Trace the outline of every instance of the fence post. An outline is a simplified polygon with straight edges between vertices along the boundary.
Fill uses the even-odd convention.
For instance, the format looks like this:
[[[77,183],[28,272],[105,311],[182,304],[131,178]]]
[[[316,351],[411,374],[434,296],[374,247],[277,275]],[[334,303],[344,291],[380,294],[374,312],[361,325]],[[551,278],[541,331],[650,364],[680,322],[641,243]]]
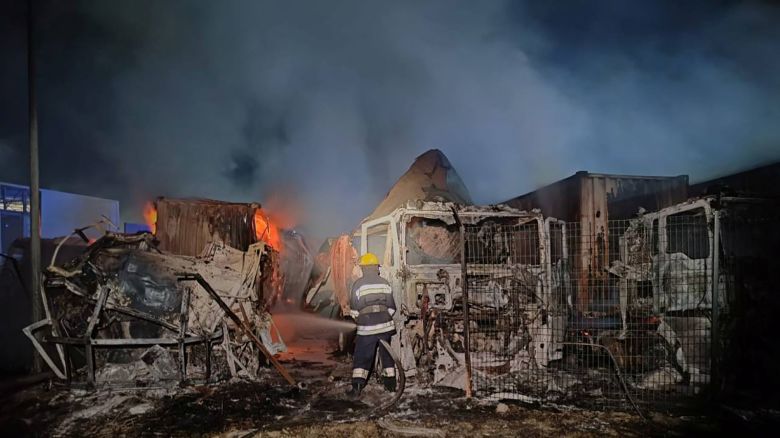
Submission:
[[[711,281],[712,285],[712,308],[711,337],[711,374],[710,387],[712,396],[715,397],[719,391],[720,381],[720,372],[719,368],[720,362],[720,349],[719,316],[720,312],[719,305],[719,265],[720,227],[721,225],[718,211],[713,211],[714,230],[713,235],[713,240],[712,277]]]
[[[460,236],[461,270],[461,282],[463,301],[464,329],[464,343],[466,375],[466,381],[465,392],[467,398],[471,398],[473,393],[472,380],[472,371],[470,353],[470,324],[468,296],[468,285],[466,255],[466,244],[465,227],[458,215],[456,208],[451,206],[454,218],[459,228]]]

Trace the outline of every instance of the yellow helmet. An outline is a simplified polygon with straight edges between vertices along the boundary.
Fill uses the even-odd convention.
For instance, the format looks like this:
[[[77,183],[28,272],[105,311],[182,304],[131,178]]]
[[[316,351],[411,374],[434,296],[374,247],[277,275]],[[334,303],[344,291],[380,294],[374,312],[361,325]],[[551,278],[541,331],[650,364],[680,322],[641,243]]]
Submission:
[[[359,260],[359,266],[379,265],[379,261],[377,257],[377,256],[372,253],[367,253],[363,255],[362,255]]]

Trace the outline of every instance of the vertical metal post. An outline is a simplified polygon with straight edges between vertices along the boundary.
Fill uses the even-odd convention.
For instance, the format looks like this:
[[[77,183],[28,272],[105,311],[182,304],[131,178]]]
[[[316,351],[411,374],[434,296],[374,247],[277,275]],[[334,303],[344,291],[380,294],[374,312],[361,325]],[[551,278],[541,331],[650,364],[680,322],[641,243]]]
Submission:
[[[716,397],[720,387],[720,369],[719,371],[721,349],[720,344],[719,321],[720,314],[719,303],[719,263],[720,229],[721,225],[720,220],[719,213],[717,210],[713,212],[713,218],[714,224],[713,228],[712,263],[711,292],[712,300],[711,344],[711,359],[710,363],[711,369],[710,389],[712,389],[712,395]]]
[[[89,384],[94,386],[96,382],[95,369],[95,363],[94,348],[92,344],[92,339],[93,333],[100,319],[101,314],[105,305],[110,289],[105,286],[101,286],[98,293],[98,297],[92,314],[88,322],[88,326],[86,330],[84,340],[86,361],[88,376],[88,380]]]
[[[37,113],[35,90],[34,34],[34,21],[33,0],[28,0],[27,32],[28,90],[28,98],[30,173],[30,194],[31,198],[30,213],[30,237],[31,290],[32,316],[33,322],[43,319],[42,303],[39,298],[41,275],[40,271],[41,261],[40,234],[40,198],[38,140]],[[42,363],[40,355],[34,354],[33,370],[39,373],[42,369]]]
[[[470,351],[470,319],[469,310],[468,285],[466,255],[466,244],[465,227],[458,216],[456,208],[452,207],[452,211],[456,222],[459,227],[460,235],[461,271],[461,283],[463,300],[464,328],[464,351],[466,371],[466,381],[465,392],[467,398],[471,398],[473,393],[472,374]]]
[[[187,377],[186,371],[187,363],[185,339],[188,327],[188,320],[189,304],[191,291],[189,288],[185,288],[181,303],[180,318],[180,326],[178,342],[179,356],[178,354],[180,376],[180,380],[183,384]]]

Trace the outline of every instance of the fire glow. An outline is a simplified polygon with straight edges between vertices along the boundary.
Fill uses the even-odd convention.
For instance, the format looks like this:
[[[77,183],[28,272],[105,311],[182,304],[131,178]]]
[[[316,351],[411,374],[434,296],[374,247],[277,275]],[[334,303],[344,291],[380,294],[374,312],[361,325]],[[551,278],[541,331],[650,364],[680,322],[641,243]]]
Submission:
[[[263,210],[258,208],[255,212],[254,219],[255,234],[258,241],[264,241],[274,249],[277,251],[281,251],[282,247],[280,232],[278,227]]]
[[[150,231],[154,234],[156,233],[157,211],[153,203],[148,201],[144,206],[143,214],[144,220]]]

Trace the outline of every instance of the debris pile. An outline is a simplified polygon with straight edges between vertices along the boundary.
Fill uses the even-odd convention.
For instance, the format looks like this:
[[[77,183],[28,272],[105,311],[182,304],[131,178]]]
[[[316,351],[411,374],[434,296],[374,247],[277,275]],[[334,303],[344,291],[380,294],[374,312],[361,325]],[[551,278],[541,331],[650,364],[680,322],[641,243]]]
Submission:
[[[274,364],[273,354],[286,348],[274,329],[269,310],[281,293],[279,254],[263,242],[249,244],[245,252],[219,241],[209,242],[199,256],[173,255],[159,250],[153,235],[148,233],[129,235],[108,233],[87,248],[82,255],[59,267],[56,263],[56,251],[48,270],[41,295],[47,318],[28,326],[25,331],[52,370],[62,379],[98,384],[141,386],[168,381],[211,381],[237,376],[254,379],[263,354]]]

